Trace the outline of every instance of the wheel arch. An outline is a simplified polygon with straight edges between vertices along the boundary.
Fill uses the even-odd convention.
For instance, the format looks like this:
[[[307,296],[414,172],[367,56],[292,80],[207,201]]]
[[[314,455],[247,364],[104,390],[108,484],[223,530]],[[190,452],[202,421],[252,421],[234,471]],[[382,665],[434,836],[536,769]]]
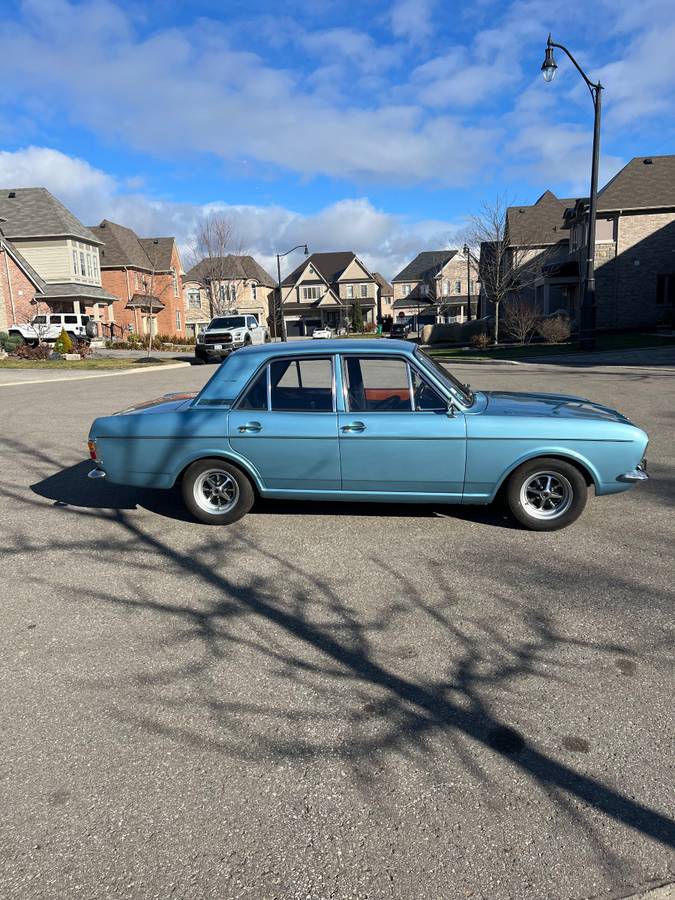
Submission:
[[[260,494],[265,490],[258,471],[246,460],[232,451],[225,451],[221,449],[204,449],[183,459],[180,465],[172,475],[171,487],[181,481],[186,471],[192,464],[201,460],[212,459],[220,459],[229,463],[242,471],[250,480],[256,494]]]
[[[493,498],[502,490],[511,475],[518,467],[527,462],[541,458],[556,459],[572,464],[578,469],[585,479],[588,486],[592,486],[597,490],[601,480],[597,471],[590,461],[581,455],[569,450],[556,447],[550,448],[539,448],[521,456],[502,473],[493,494]]]

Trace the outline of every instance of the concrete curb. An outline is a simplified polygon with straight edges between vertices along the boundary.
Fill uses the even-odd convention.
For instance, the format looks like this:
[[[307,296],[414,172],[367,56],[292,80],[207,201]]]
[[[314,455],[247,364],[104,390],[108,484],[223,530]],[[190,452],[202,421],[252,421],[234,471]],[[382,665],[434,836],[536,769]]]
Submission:
[[[0,388],[25,386],[67,382],[125,375],[129,375],[144,374],[148,372],[164,371],[178,368],[191,367],[189,362],[180,362],[163,365],[155,365],[139,368],[122,369],[117,371],[94,373],[86,375],[77,375],[70,377],[59,376],[51,378],[46,378],[12,382],[0,382]],[[24,371],[40,371],[37,369],[29,370]],[[9,371],[21,371],[23,370],[6,370]]]
[[[625,896],[623,900],[674,900],[675,896],[675,883],[671,882],[638,893]]]

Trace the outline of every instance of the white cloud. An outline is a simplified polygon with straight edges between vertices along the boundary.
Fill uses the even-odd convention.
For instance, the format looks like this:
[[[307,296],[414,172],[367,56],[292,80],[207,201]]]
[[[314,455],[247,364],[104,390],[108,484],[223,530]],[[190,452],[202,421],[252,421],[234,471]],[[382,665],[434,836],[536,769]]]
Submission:
[[[416,43],[420,43],[428,39],[432,35],[433,29],[432,15],[435,4],[434,0],[397,0],[393,3],[389,16],[390,27],[392,32],[396,37]]]
[[[366,198],[349,198],[329,205],[311,214],[304,214],[275,205],[233,205],[217,200],[202,205],[168,201],[140,193],[128,193],[128,180],[122,183],[83,160],[70,157],[52,148],[30,147],[18,151],[0,153],[0,187],[45,186],[85,224],[92,225],[106,218],[132,228],[141,236],[175,236],[182,248],[185,266],[190,263],[188,249],[196,226],[201,218],[213,212],[221,212],[232,220],[241,244],[271,272],[275,269],[274,253],[307,241],[310,251],[353,250],[370,267],[391,278],[420,250],[444,248],[459,226],[443,220],[413,220],[378,209]],[[294,265],[294,257],[286,260],[286,269]]]

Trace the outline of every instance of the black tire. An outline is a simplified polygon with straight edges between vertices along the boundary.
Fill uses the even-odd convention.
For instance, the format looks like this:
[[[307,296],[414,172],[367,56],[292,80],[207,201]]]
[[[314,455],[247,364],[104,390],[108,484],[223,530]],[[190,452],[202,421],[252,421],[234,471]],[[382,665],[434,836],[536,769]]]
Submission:
[[[573,464],[554,458],[538,458],[524,463],[512,473],[507,484],[506,497],[511,513],[520,524],[533,531],[551,531],[561,529],[573,523],[585,509],[588,493],[588,487],[584,476]]]
[[[182,494],[185,505],[194,517],[205,524],[214,525],[232,524],[242,518],[252,507],[255,497],[253,487],[249,479],[241,470],[224,460],[216,458],[198,460],[188,468],[183,477],[182,486]],[[221,507],[221,511],[217,511],[216,506]]]

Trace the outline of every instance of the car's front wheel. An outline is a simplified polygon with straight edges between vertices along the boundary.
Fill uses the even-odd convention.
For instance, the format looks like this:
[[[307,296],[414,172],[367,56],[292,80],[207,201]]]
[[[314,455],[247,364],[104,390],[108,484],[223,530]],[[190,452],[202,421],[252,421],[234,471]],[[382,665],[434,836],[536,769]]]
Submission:
[[[205,459],[193,463],[185,472],[182,483],[183,500],[189,511],[200,521],[206,524],[230,524],[242,518],[252,507],[254,500],[254,492],[250,481],[243,472],[226,461],[217,459]]]
[[[514,517],[528,529],[538,531],[551,531],[563,528],[575,521],[581,514],[587,502],[588,488],[583,475],[573,464],[555,458],[541,458],[525,462],[511,474],[507,487],[507,498],[509,507]]]

